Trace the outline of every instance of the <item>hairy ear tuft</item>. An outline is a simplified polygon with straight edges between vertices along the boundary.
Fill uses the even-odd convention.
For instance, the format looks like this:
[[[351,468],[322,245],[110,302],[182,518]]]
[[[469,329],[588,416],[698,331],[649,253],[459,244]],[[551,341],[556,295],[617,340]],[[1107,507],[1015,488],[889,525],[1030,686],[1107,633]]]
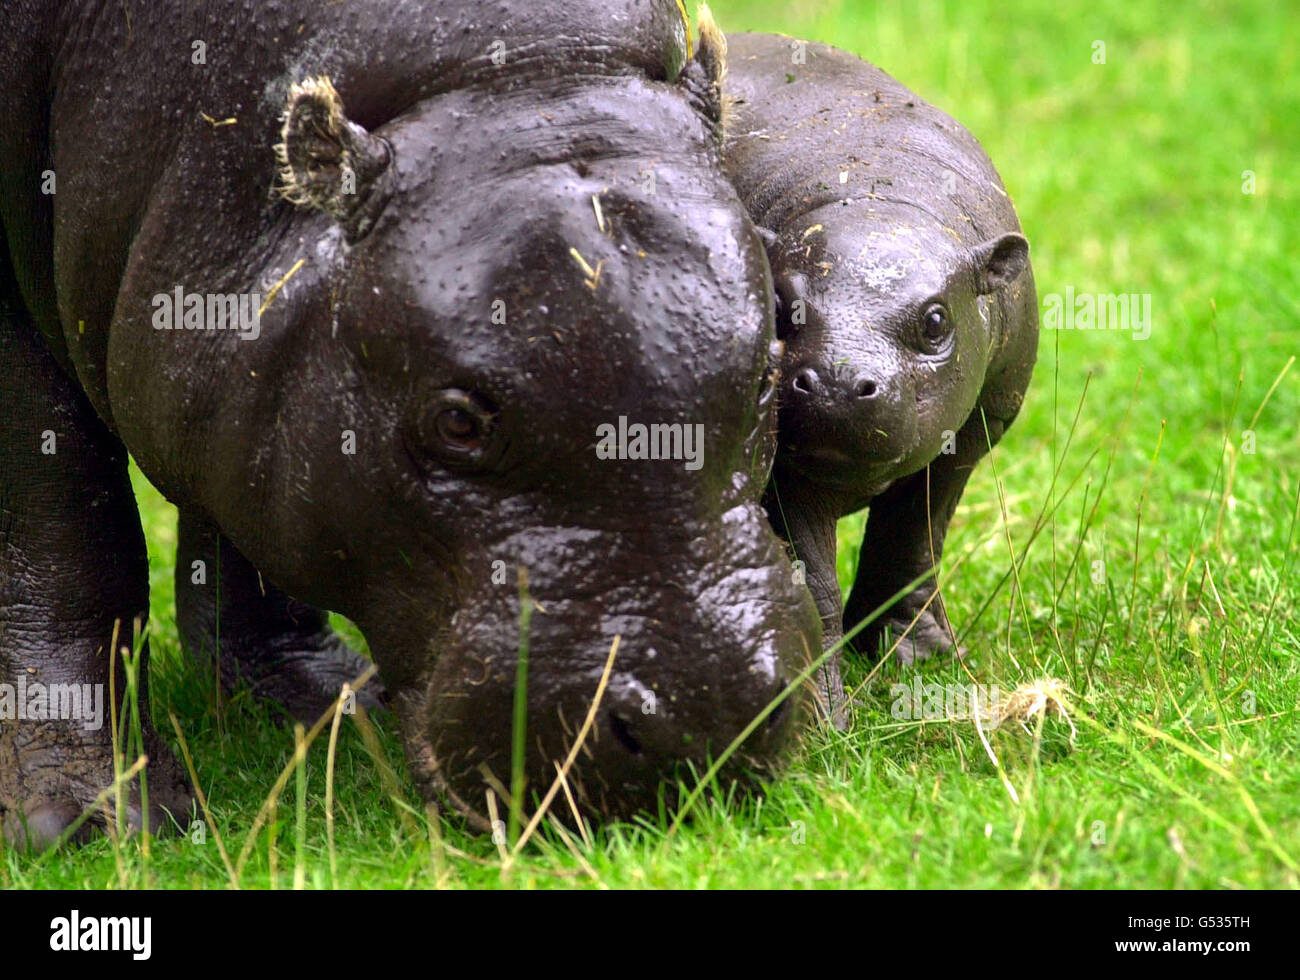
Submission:
[[[731,105],[723,90],[727,71],[727,38],[715,21],[707,3],[701,3],[697,13],[699,40],[692,57],[679,78],[686,84],[696,106],[712,125],[715,136],[720,144],[724,141]]]
[[[697,12],[697,16],[700,35],[697,58],[703,67],[716,95],[718,133],[720,140],[725,141],[733,108],[733,99],[726,94],[725,90],[728,67],[728,47],[726,35],[717,24],[707,3],[702,2]]]
[[[725,34],[717,24],[707,3],[701,3],[697,13],[699,33],[699,42],[696,58],[705,70],[706,77],[721,91],[724,86],[727,70],[727,60],[728,46]]]
[[[282,119],[281,141],[274,148],[278,165],[278,193],[295,205],[314,208],[329,214],[343,225],[350,239],[361,237],[373,223],[384,196],[379,191],[392,159],[387,143],[346,118],[341,98],[328,77],[320,76],[293,85]]]

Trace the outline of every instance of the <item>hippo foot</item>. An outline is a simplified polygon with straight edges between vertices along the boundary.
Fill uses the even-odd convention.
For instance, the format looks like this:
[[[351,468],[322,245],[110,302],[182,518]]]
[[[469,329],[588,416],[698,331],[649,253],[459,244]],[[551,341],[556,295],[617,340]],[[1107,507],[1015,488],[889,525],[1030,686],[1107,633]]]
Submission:
[[[884,655],[899,640],[895,652],[898,663],[910,665],[954,650],[952,633],[945,619],[936,616],[927,608],[913,624],[911,615],[888,615],[872,623],[854,638],[853,645],[856,650],[873,658]],[[957,647],[958,656],[964,656],[964,651]]]
[[[254,648],[228,648],[223,651],[223,666],[233,663],[237,677],[224,687],[237,689],[241,681],[257,698],[279,706],[293,719],[309,725],[314,723],[335,704],[343,684],[353,682],[372,665],[332,630],[326,629],[314,637],[291,636],[284,640],[297,642],[273,643]],[[372,677],[356,695],[357,703],[371,711],[387,708],[389,697],[377,677]]]
[[[21,851],[42,852],[62,842],[87,843],[99,833],[115,834],[116,804],[111,793],[96,807],[96,800],[113,782],[112,748],[108,726],[89,732],[52,721],[37,724],[7,723],[0,732],[0,822],[7,845]],[[185,829],[195,809],[190,787],[172,753],[152,732],[145,732],[145,745],[149,761],[144,771],[148,800],[148,830],[154,837]],[[123,813],[128,836],[139,832],[144,822],[140,794],[140,776],[131,781]],[[93,811],[73,832],[67,832],[92,807]]]

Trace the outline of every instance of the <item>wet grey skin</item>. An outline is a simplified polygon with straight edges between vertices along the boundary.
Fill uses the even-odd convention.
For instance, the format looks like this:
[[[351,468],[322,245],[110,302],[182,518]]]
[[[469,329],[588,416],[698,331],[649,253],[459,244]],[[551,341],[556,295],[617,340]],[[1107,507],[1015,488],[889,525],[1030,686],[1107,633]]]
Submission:
[[[727,91],[732,102],[726,151],[727,171],[766,240],[778,306],[778,334],[785,343],[779,406],[779,450],[767,502],[775,523],[785,531],[819,607],[827,648],[902,589],[907,592],[853,639],[855,648],[875,655],[886,635],[903,636],[896,653],[904,663],[953,647],[954,639],[935,580],[947,528],[969,474],[1016,417],[1032,373],[1038,340],[1037,302],[1027,245],[1010,199],[989,159],[971,133],[874,66],[842,50],[781,35],[730,34]],[[837,518],[870,507],[853,589],[843,609],[835,572]],[[844,722],[837,665],[832,661],[821,681]]]
[[[365,633],[420,787],[484,829],[488,786],[508,785],[522,567],[538,607],[532,619],[525,768],[529,801],[549,786],[591,703],[614,637],[622,641],[596,721],[569,778],[581,807],[596,820],[655,806],[666,780],[721,753],[821,649],[818,619],[760,505],[774,453],[776,342],[764,248],[720,165],[721,35],[702,36],[693,59],[675,0],[500,4],[382,0],[131,4],[64,3],[23,1],[0,10],[0,681],[107,683],[112,628],[148,617],[147,553],[127,473],[127,454],[180,512],[176,607],[184,646],[300,716],[313,717],[363,663],[329,630],[323,609],[345,614]],[[51,720],[0,726],[0,806],[8,839],[38,847],[52,842],[112,778],[109,732]],[[158,295],[255,293],[265,308],[255,340],[231,331],[157,329]],[[598,459],[598,428],[619,421],[703,427],[702,461]],[[191,789],[145,714],[151,828],[190,817]],[[798,690],[746,740],[722,778],[769,773],[804,710]],[[44,172],[57,174],[57,193],[41,193]],[[206,65],[195,65],[195,38],[206,42]],[[41,452],[44,432],[55,433],[57,452]]]

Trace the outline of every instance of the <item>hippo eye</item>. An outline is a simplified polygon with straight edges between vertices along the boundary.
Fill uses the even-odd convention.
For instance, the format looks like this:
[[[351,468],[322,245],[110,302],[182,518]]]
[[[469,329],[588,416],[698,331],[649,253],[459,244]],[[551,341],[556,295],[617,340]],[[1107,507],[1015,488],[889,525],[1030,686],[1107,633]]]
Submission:
[[[474,464],[482,461],[491,442],[496,426],[496,412],[491,403],[480,395],[459,389],[449,388],[436,391],[423,406],[417,424],[417,434],[422,449],[450,463]]]
[[[446,442],[475,448],[480,440],[480,425],[477,419],[468,412],[458,409],[446,409],[438,415],[436,421],[439,436]]]
[[[921,317],[921,332],[926,346],[932,350],[937,350],[952,331],[950,315],[942,304],[934,303],[927,307]]]

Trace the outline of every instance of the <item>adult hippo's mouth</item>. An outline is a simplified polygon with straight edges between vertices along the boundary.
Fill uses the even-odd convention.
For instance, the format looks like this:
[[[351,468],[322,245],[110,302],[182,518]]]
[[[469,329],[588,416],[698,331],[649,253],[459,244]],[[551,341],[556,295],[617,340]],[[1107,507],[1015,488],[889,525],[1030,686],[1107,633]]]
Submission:
[[[675,803],[679,782],[691,787],[722,754],[735,747],[718,774],[720,785],[747,784],[772,772],[807,706],[803,686],[793,684],[819,651],[816,615],[809,594],[790,585],[790,569],[756,504],[731,507],[704,533],[606,534],[577,566],[536,560],[529,571],[529,594],[537,601],[529,622],[524,753],[525,810],[533,809],[579,745],[564,779],[578,809],[588,817],[621,817]],[[512,774],[521,607],[518,595],[471,595],[437,636],[431,668],[396,702],[416,777],[428,793],[442,795],[476,827],[490,825],[489,792],[504,809]],[[530,528],[510,537],[502,546],[513,553],[563,554],[563,532]]]

